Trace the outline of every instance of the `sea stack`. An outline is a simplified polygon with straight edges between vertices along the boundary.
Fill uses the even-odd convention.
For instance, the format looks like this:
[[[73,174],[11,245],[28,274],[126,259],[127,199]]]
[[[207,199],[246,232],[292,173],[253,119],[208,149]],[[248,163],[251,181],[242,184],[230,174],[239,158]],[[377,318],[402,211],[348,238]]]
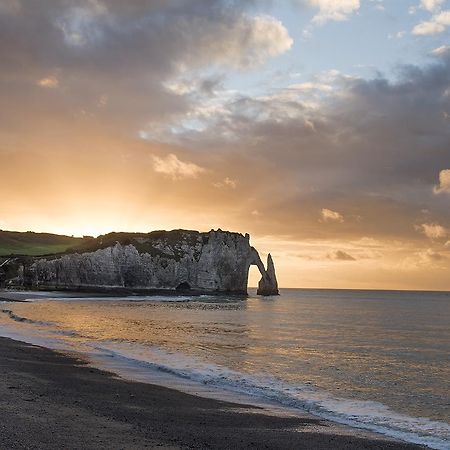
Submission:
[[[274,295],[279,295],[278,284],[275,271],[273,260],[269,252],[267,259],[267,267],[266,272],[262,273],[262,277],[258,284],[257,295],[269,296]]]

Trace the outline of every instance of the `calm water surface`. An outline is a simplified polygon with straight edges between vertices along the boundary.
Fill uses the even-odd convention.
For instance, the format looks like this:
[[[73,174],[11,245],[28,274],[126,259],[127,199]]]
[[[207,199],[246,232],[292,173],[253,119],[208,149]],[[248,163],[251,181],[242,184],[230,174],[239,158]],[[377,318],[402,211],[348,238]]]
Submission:
[[[77,349],[91,348],[128,361],[130,366],[147,364],[185,378],[270,399],[289,406],[305,408],[324,417],[378,431],[435,448],[450,448],[450,294],[417,292],[320,290],[285,289],[280,297],[262,298],[252,295],[248,299],[201,297],[179,302],[169,298],[83,299],[40,300],[30,303],[3,304],[0,325],[25,333],[60,340]]]

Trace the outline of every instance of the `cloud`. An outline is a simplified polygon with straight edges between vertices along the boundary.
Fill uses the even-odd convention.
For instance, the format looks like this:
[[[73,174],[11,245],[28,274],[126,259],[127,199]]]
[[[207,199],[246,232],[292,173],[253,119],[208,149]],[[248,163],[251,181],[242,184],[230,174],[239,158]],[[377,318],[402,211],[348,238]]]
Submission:
[[[109,98],[108,95],[104,94],[103,94],[99,96],[97,101],[97,105],[99,108],[103,108],[107,106]]]
[[[247,68],[259,65],[265,62],[269,58],[282,54],[292,47],[293,41],[287,30],[280,21],[268,16],[257,16],[252,18],[248,17],[243,17],[240,21],[236,22],[235,28],[226,32],[230,34],[227,40],[224,40],[225,46],[221,43],[217,50],[218,54],[216,58],[239,68]],[[235,39],[231,38],[235,35]]]
[[[145,41],[149,44],[158,39],[156,32],[164,22],[166,26],[165,30],[160,29],[162,42],[171,35],[174,43],[178,41],[183,51],[178,52],[179,66],[183,71],[197,65],[216,64],[242,69],[247,69],[264,63],[270,58],[283,53],[291,48],[293,41],[287,30],[280,21],[270,16],[262,15],[233,14],[230,9],[222,9],[216,5],[204,8],[202,13],[194,5],[190,11],[187,6],[179,9],[168,7],[165,18],[163,7],[153,21],[151,15],[133,18],[134,23],[129,24],[129,17],[115,15],[113,10],[108,9],[106,5],[94,0],[90,0],[83,5],[68,8],[56,22],[56,26],[62,31],[66,45],[74,47],[99,46],[106,45],[109,38],[117,39],[119,33],[126,33],[130,26],[134,26],[134,33],[143,40],[139,45],[143,45]],[[142,20],[147,27],[155,27],[155,33],[142,27]]]
[[[344,251],[338,250],[327,255],[327,258],[331,260],[338,261],[357,261],[354,257]]]
[[[199,174],[205,172],[205,169],[191,162],[184,162],[179,159],[175,154],[169,154],[165,157],[153,156],[153,168],[155,172],[170,176],[172,179],[177,180],[188,178],[197,178]]]
[[[45,88],[56,88],[59,86],[59,82],[58,78],[54,75],[52,75],[41,79],[37,81],[37,85],[38,85]]]
[[[427,35],[432,35],[441,33],[446,30],[447,27],[450,26],[450,10],[446,10],[432,16],[431,20],[423,22],[419,24],[414,27],[412,32],[414,35],[418,35],[422,36]]]
[[[450,51],[450,46],[448,45],[443,45],[441,46],[436,48],[431,51],[433,52],[431,52],[433,55],[442,56],[446,54]]]
[[[418,261],[419,266],[425,266],[438,267],[447,261],[447,257],[444,255],[434,250],[429,248],[429,249],[424,250],[417,253]]]
[[[217,188],[222,188],[227,187],[231,189],[236,189],[236,188],[238,184],[237,180],[229,178],[230,177],[225,177],[223,180],[212,184]]]
[[[439,183],[438,185],[434,187],[434,193],[438,194],[441,193],[450,193],[450,169],[444,169],[446,170],[441,170],[439,174]]]
[[[434,223],[425,223],[416,227],[416,229],[422,232],[427,237],[432,240],[439,239],[446,237],[448,234],[448,230],[444,227],[438,224]]]
[[[17,13],[13,14],[0,10],[0,58],[2,62],[0,122],[8,134],[44,133],[50,122],[68,130],[67,124],[76,117],[89,117],[98,131],[102,126],[122,135],[134,135],[148,124],[166,124],[169,118],[186,113],[192,101],[200,95],[212,96],[221,83],[223,71],[250,70],[289,49],[294,44],[285,26],[278,20],[268,15],[256,14],[250,2],[240,2],[236,0],[217,0],[206,2],[202,0],[167,2],[144,0],[132,0],[125,2],[114,0],[88,0],[72,1],[45,0],[31,4],[18,0],[9,0],[0,6],[17,5]],[[179,80],[197,80],[186,96],[166,87]],[[58,71],[64,74],[64,95],[49,97],[45,89],[31,93],[31,87],[54,88],[62,84]],[[58,73],[42,76],[57,66]],[[13,80],[17,89],[11,90],[9,80]]]
[[[421,7],[426,10],[432,12],[438,10],[445,0],[421,0]]]
[[[450,129],[442,111],[450,111],[450,98],[445,94],[450,84],[450,54],[438,55],[429,66],[399,66],[395,82],[380,76],[370,79],[351,77],[336,71],[327,71],[312,78],[307,89],[293,89],[288,86],[264,95],[244,95],[237,92],[217,92],[213,100],[195,99],[187,112],[167,121],[158,130],[157,141],[174,144],[205,158],[214,158],[208,166],[214,166],[225,176],[230,173],[239,180],[238,191],[255,198],[250,205],[241,200],[246,211],[258,210],[265,219],[264,223],[250,225],[262,233],[281,233],[299,238],[326,237],[328,227],[317,227],[318,205],[333,205],[332,211],[358,220],[345,220],[345,226],[334,227],[333,232],[344,238],[370,236],[374,238],[417,239],[417,235],[410,223],[415,223],[426,205],[437,223],[450,223],[450,210],[442,208],[440,196],[432,195],[437,173],[447,166]],[[332,87],[319,93],[308,88],[318,84],[324,84]],[[187,121],[194,121],[201,125],[201,131],[182,125]]]
[[[79,47],[94,43],[102,37],[101,28],[99,25],[100,20],[107,16],[108,10],[106,6],[101,2],[97,0],[89,0],[84,2],[80,2],[78,5],[69,7],[55,22],[55,25],[62,31],[66,44],[70,46]]]
[[[339,212],[324,208],[321,211],[321,216],[323,221],[328,222],[326,221],[340,222],[340,223],[344,222],[344,217]]]
[[[313,82],[303,82],[305,83],[301,83],[289,85],[288,89],[292,89],[292,90],[309,92],[312,91],[316,91],[329,92],[333,89],[331,85],[323,83]]]
[[[360,0],[308,0],[311,6],[319,9],[319,13],[314,16],[313,22],[320,24],[322,24],[328,21],[342,21],[347,20],[350,15],[359,10],[360,6]]]
[[[323,243],[319,250],[303,252],[318,257],[316,266],[323,264],[327,254],[338,248],[364,264],[328,263],[343,286],[346,282],[337,272],[346,270],[360,280],[380,280],[386,252],[397,252],[396,261],[430,247],[438,254],[447,237],[429,241],[410,224],[450,224],[450,214],[444,195],[432,195],[439,174],[448,164],[450,98],[446,93],[450,85],[450,53],[441,50],[425,65],[399,66],[392,78],[376,72],[371,78],[350,76],[332,69],[307,78],[272,79],[270,66],[236,81],[235,71],[248,71],[289,49],[290,37],[278,20],[256,13],[255,2],[204,0],[165,2],[158,0],[102,1],[104,12],[74,13],[72,7],[91,8],[92,0],[43,1],[22,3],[23,13],[0,15],[0,55],[2,67],[0,79],[0,164],[9,168],[0,179],[3,196],[0,213],[12,227],[32,214],[35,227],[84,227],[76,213],[82,200],[84,213],[108,227],[133,229],[180,227],[208,229],[217,226],[281,240]],[[363,247],[349,245],[365,236],[381,243],[380,257]],[[59,89],[51,91],[37,86],[37,81],[53,75],[59,79]],[[346,220],[330,220],[318,227],[323,205]],[[360,276],[369,265],[378,266],[372,277]],[[38,203],[52,193],[52,205]],[[242,92],[254,76],[258,83]],[[118,208],[100,208],[107,202],[113,202]],[[224,185],[220,190],[211,186],[215,181]],[[81,186],[79,179],[96,180]],[[235,188],[224,180],[238,180]],[[139,130],[144,130],[146,139],[139,139]],[[435,288],[445,283],[436,278]],[[320,14],[318,6],[310,15]]]
[[[428,249],[425,254],[428,259],[432,261],[441,261],[446,259],[447,258],[443,255],[439,253],[432,250],[433,249]]]

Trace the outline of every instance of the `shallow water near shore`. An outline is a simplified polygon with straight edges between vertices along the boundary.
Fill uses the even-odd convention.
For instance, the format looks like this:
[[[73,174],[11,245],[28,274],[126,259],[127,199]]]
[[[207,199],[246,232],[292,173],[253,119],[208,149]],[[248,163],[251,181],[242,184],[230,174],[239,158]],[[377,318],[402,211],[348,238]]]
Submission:
[[[285,289],[280,297],[262,298],[252,294],[247,300],[223,297],[194,297],[60,298],[51,299],[30,294],[31,303],[2,303],[0,318],[0,334],[16,333],[14,337],[26,336],[38,344],[80,351],[100,360],[108,359],[110,366],[130,375],[154,371],[231,392],[243,393],[278,404],[306,410],[325,418],[439,449],[450,448],[450,362],[450,294],[427,292],[319,290]]]

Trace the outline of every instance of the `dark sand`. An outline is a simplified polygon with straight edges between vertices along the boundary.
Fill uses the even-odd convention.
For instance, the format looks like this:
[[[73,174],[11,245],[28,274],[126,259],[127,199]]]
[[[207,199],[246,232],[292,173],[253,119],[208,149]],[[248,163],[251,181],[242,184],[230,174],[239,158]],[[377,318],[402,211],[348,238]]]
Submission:
[[[93,368],[78,359],[43,348],[0,337],[0,449],[128,449],[157,448],[236,449],[416,449],[421,447],[397,442],[340,426],[312,417],[281,416],[258,408],[198,397],[162,387],[119,379],[108,373]]]

